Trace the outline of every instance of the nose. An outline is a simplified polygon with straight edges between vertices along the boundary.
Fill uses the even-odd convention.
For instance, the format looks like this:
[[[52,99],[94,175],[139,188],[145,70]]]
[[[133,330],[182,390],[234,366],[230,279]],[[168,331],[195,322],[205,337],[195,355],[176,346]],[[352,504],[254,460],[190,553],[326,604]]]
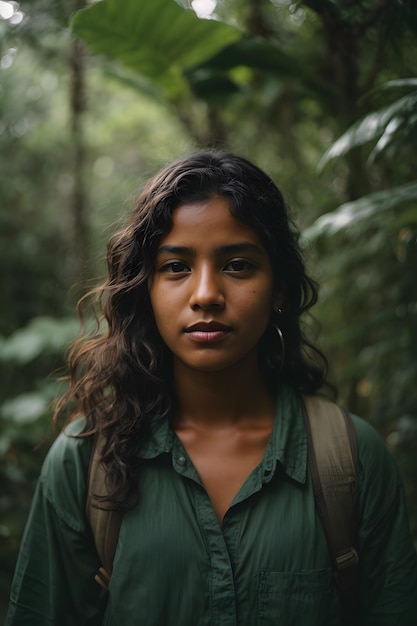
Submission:
[[[225,307],[225,295],[222,286],[221,276],[216,272],[214,268],[207,267],[204,267],[194,272],[192,283],[192,290],[190,296],[190,307],[195,310],[200,308],[206,310],[213,307],[221,309]]]

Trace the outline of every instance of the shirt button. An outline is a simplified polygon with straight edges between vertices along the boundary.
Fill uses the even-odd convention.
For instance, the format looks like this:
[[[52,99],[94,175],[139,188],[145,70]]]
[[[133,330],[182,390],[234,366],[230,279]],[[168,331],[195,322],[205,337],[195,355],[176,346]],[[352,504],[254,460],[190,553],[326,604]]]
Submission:
[[[186,465],[186,458],[183,456],[179,456],[181,457],[178,457],[177,461],[179,465],[184,466]]]

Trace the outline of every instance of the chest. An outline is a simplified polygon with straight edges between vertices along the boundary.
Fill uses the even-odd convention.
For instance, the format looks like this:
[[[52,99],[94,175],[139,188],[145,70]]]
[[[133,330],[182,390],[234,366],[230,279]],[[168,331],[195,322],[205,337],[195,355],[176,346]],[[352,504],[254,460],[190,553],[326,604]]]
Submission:
[[[225,514],[239,490],[250,474],[261,463],[272,428],[267,426],[263,428],[239,430],[231,428],[218,432],[198,432],[191,430],[185,430],[177,432],[179,438],[194,466],[207,493],[219,522],[221,524]]]
[[[316,521],[311,484],[297,485],[277,469],[268,480],[264,479],[260,467],[251,472],[234,504],[230,507],[220,528],[207,492],[194,477],[189,459],[183,465],[180,449],[171,457],[155,459],[146,463],[141,471],[140,486],[141,497],[137,507],[125,515],[120,534],[111,586],[111,605],[118,623],[133,624],[156,624],[194,626],[271,626],[279,623],[297,626],[333,626],[336,607],[325,542],[320,525]]]

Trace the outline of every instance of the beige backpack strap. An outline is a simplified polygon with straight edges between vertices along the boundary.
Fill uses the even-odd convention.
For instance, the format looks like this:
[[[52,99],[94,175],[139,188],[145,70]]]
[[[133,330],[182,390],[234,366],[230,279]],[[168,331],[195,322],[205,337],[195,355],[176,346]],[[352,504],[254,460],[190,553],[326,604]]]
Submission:
[[[316,506],[325,534],[334,572],[339,588],[343,592],[353,588],[357,580],[359,559],[356,547],[358,524],[358,466],[356,434],[349,413],[334,403],[316,396],[303,396],[303,412],[308,434],[309,465],[312,477]]]
[[[86,503],[86,514],[92,530],[97,551],[102,563],[98,573],[95,577],[97,583],[107,590],[112,570],[123,513],[119,511],[106,509],[106,503],[102,504],[102,500],[97,500],[97,496],[102,497],[108,495],[105,469],[101,461],[105,440],[104,435],[95,434],[90,460],[88,479],[88,487]]]

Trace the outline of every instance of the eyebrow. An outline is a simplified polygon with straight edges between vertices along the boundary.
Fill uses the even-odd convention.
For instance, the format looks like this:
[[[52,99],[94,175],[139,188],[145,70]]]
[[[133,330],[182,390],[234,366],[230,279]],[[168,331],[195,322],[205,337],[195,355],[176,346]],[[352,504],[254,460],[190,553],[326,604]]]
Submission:
[[[261,256],[263,253],[262,249],[258,246],[249,242],[236,242],[238,243],[228,244],[214,248],[214,253],[220,255],[235,254],[247,252],[251,252]],[[184,246],[168,245],[162,245],[157,251],[157,255],[167,254],[171,254],[189,256],[196,256],[196,250],[193,248]]]

